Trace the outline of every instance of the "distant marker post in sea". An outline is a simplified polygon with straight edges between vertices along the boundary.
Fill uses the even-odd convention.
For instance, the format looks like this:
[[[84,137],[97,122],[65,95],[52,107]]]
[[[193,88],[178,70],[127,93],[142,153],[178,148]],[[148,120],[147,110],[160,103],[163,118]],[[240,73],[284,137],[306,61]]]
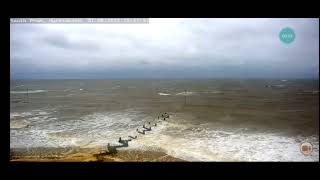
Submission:
[[[185,89],[184,104],[186,105],[187,100],[186,102],[186,100],[187,90]]]

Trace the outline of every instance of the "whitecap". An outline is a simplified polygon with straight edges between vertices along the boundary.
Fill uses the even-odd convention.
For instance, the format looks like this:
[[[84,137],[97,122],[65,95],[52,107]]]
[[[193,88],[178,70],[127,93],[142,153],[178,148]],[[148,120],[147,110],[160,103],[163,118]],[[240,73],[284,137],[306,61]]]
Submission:
[[[29,112],[24,112],[20,113],[16,112],[12,112],[11,114],[10,112],[10,119],[13,119],[19,117],[23,117],[30,116],[33,114]]]
[[[314,91],[309,90],[305,90],[297,93],[298,94],[318,94],[319,92],[319,90],[312,90]]]
[[[166,122],[167,124],[158,130],[150,132],[148,136],[141,136],[131,144],[138,148],[137,143],[141,146],[151,147],[150,146],[162,149],[169,155],[189,161],[318,161],[319,157],[319,136],[302,137],[298,136],[284,136],[278,133],[256,132],[251,132],[247,130],[237,129],[221,129],[217,130],[185,124],[175,124],[175,129],[171,129],[171,122]],[[300,142],[312,142],[314,150],[310,156],[304,156],[300,151]],[[183,134],[171,136],[171,131],[179,132],[183,132]],[[187,126],[190,126],[190,131],[183,131]]]
[[[281,87],[281,88],[286,86],[284,84],[280,84],[278,85],[272,85],[275,87]]]
[[[23,94],[30,93],[28,94],[33,93],[39,93],[48,92],[45,90],[33,90],[29,91],[10,91],[11,94]]]
[[[113,86],[115,87],[111,87],[111,89],[117,89],[121,87],[119,86]]]
[[[158,93],[159,95],[164,96],[170,95],[171,94],[162,93]]]
[[[177,95],[182,95],[186,96],[194,94],[194,92],[181,92],[176,94]]]
[[[41,115],[48,115],[49,113],[44,111],[40,111],[36,114]]]
[[[19,113],[10,113],[10,119],[14,119],[13,118],[21,116]]]
[[[207,92],[202,92],[205,93],[218,94],[222,94],[222,92],[220,91],[209,91]]]

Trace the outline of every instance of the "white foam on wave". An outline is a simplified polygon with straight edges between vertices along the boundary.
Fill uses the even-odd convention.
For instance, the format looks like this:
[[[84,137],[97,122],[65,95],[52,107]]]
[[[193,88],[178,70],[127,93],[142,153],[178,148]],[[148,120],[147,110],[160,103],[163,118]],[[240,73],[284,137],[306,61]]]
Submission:
[[[113,86],[115,87],[111,87],[111,89],[118,89],[122,86]]]
[[[52,113],[51,110],[48,112],[42,109],[36,109],[29,112],[10,112],[10,147],[25,147],[34,146],[38,147],[48,143],[54,146],[58,144],[53,144],[49,142],[46,136],[46,132],[51,130],[41,128],[41,126],[45,126],[49,125],[48,121],[56,120],[57,118],[48,116]]]
[[[30,116],[33,114],[30,112],[10,112],[10,119],[12,119],[22,117]]]
[[[31,122],[38,123],[42,123],[46,120],[53,120],[57,118],[49,118],[49,116],[45,116],[41,115],[42,116],[37,116],[28,118],[29,121]]]
[[[157,93],[161,96],[167,96],[171,94],[161,93]]]
[[[279,85],[271,85],[274,87],[278,87],[282,88],[286,86],[287,85],[281,84],[277,84]]]
[[[11,94],[18,94],[33,93],[40,93],[47,92],[47,90],[33,90],[29,91],[10,91]]]
[[[132,119],[136,118],[137,112],[128,110],[130,111],[126,111],[119,113],[94,113],[90,115],[83,117],[83,121],[78,125],[84,129],[85,129],[83,139],[91,139],[92,141],[86,146],[91,147],[106,145],[108,143],[117,143],[118,138],[121,137],[127,139],[129,135],[133,136],[137,135],[136,129],[142,126],[142,121],[133,121]]]
[[[116,145],[119,137],[126,139],[130,136],[138,135],[138,138],[130,142],[128,148],[136,148],[144,150],[148,150],[152,149],[165,151],[166,153],[175,157],[191,161],[319,161],[319,136],[285,136],[281,134],[261,132],[251,132],[246,129],[211,129],[210,124],[194,125],[183,123],[176,123],[172,117],[167,121],[162,121],[158,123],[156,127],[152,127],[152,131],[146,131],[146,135],[142,135],[136,132],[136,128],[141,128],[143,120],[132,121],[138,117],[138,112],[129,110],[120,112],[94,113],[84,116],[80,119],[72,121],[53,121],[47,126],[33,126],[22,131],[11,130],[10,143],[10,147],[21,146],[44,146],[51,147],[72,146],[89,147],[106,146],[108,143]],[[310,156],[305,156],[300,153],[300,144],[303,142],[309,142],[313,144],[314,150]],[[47,116],[43,112],[42,117]]]
[[[304,90],[297,93],[298,94],[302,95],[305,94],[318,94],[319,92],[319,90]]]
[[[255,133],[249,132],[243,129],[214,130],[203,127],[193,127],[190,132],[184,131],[187,125],[183,125],[178,129],[179,125],[175,124],[173,128],[172,123],[169,123],[159,131],[154,131],[154,136],[144,136],[136,142],[141,145],[156,147],[163,149],[167,153],[175,157],[191,161],[319,161],[319,135],[306,137],[302,136],[295,136],[289,137],[274,133]],[[309,142],[313,144],[314,152],[309,156],[304,156],[300,151],[300,144],[303,142]],[[174,129],[174,133],[181,132],[178,136],[170,135],[169,128]]]
[[[31,122],[36,123],[30,128],[23,131],[11,131],[12,139],[10,145],[11,147],[18,146],[39,146],[50,147],[73,146],[90,147],[105,146],[109,143],[116,143],[119,137],[126,139],[130,136],[135,136],[136,128],[143,125],[141,121],[133,121],[133,119],[137,119],[137,112],[135,111],[128,110],[126,111],[118,112],[94,113],[81,117],[80,119],[64,121],[49,121],[54,118],[49,118],[46,113],[40,112],[41,115],[29,118]]]
[[[222,91],[214,90],[212,91],[203,91],[199,93],[210,94],[222,94],[223,92]]]
[[[41,115],[47,115],[51,113],[49,113],[44,111],[40,111],[36,114]]]
[[[52,114],[45,111],[39,110],[34,110],[30,112],[11,112],[10,115],[10,129],[19,129],[23,128],[28,127],[30,123],[45,122],[43,121],[48,119],[50,120],[55,119],[53,118],[49,118],[49,116],[47,115]]]
[[[307,90],[305,91],[301,91],[304,93],[308,93],[315,94],[319,93],[319,90],[308,90],[310,91]]]
[[[72,144],[72,138],[58,139],[60,138],[52,138],[51,133],[54,133],[58,131],[54,130],[50,130],[42,129],[36,127],[32,127],[27,130],[23,131],[11,131],[10,138],[10,147],[12,148],[27,147],[63,147],[74,146],[74,144]]]
[[[210,92],[206,92],[208,93],[217,94],[221,94],[223,92],[219,91],[212,91]]]
[[[207,147],[211,154],[211,152],[218,157],[220,156],[225,157],[230,157],[235,160],[244,161],[315,161],[319,159],[319,150],[318,137],[314,136],[310,137],[302,137],[298,136],[294,137],[286,137],[279,134],[263,133],[234,133],[232,132],[228,135],[221,136],[214,132],[210,131],[208,133],[209,138],[198,139],[200,143],[201,141],[200,149]],[[315,150],[313,156],[308,157],[301,154],[300,149],[300,144],[296,141],[310,141],[310,139],[315,146]],[[203,144],[208,144],[204,147]]]
[[[193,95],[195,93],[193,92],[179,92],[181,93],[176,93],[176,95],[181,95],[186,96]]]

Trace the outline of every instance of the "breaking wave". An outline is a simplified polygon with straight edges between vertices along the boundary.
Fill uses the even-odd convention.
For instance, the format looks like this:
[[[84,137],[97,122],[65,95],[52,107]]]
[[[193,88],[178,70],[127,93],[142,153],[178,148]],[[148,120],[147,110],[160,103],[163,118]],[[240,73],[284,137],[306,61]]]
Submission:
[[[181,95],[186,96],[193,95],[195,93],[193,92],[182,92],[175,94],[177,95]]]
[[[171,94],[161,93],[157,93],[161,96],[167,96]]]
[[[40,93],[47,92],[47,90],[33,90],[29,91],[10,91],[11,94],[18,94],[33,93]]]

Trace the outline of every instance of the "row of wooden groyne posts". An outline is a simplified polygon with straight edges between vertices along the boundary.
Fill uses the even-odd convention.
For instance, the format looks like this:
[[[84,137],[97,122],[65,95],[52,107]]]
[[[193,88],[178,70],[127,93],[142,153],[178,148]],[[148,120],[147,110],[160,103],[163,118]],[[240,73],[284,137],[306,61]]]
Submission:
[[[158,116],[158,121],[156,123],[152,124],[150,123],[152,122],[148,122],[148,125],[144,124],[141,129],[137,128],[136,131],[138,133],[144,135],[146,134],[146,131],[152,131],[152,128],[157,126],[157,123],[161,123],[163,121],[167,121],[169,118],[170,117],[169,114],[165,113],[162,114]],[[107,146],[108,152],[108,153],[113,154],[117,152],[116,148],[127,147],[129,146],[129,142],[135,139],[137,139],[138,136],[137,135],[135,136],[128,136],[128,139],[122,139],[120,136],[118,142],[123,145],[113,146],[111,146],[109,142]]]

